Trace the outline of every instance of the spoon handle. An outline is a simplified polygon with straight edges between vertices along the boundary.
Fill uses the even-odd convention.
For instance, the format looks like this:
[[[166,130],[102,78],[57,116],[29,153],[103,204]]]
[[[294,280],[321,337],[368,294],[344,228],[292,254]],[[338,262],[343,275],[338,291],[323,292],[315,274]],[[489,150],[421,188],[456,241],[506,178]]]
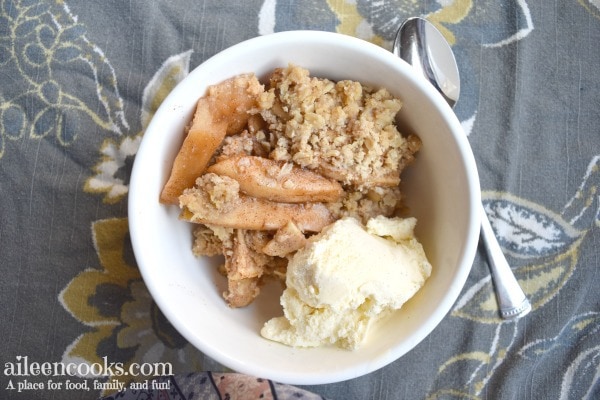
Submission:
[[[487,259],[490,269],[499,307],[500,316],[504,319],[517,319],[527,314],[531,311],[531,305],[520,286],[500,247],[492,228],[483,205],[480,205],[481,221],[481,238],[485,248]]]

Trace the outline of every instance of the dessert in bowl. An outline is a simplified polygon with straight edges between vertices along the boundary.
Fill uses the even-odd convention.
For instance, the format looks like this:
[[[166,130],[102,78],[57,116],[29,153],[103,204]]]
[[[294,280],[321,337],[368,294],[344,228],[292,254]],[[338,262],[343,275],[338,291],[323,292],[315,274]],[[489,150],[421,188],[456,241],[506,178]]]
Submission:
[[[358,39],[334,33],[310,31],[291,31],[255,38],[227,49],[198,66],[164,100],[146,131],[134,163],[130,186],[129,209],[130,232],[135,255],[146,285],[161,310],[182,336],[203,352],[226,366],[240,372],[291,384],[320,384],[350,379],[376,370],[399,358],[423,340],[442,320],[456,300],[469,273],[478,242],[479,224],[477,210],[479,187],[474,159],[460,124],[441,96],[405,63],[380,47]],[[416,135],[422,144],[412,163],[402,172],[400,187],[405,216],[417,219],[415,233],[431,266],[430,275],[416,294],[401,307],[370,326],[364,339],[355,350],[326,345],[311,347],[291,346],[263,338],[261,331],[266,322],[283,314],[279,299],[284,288],[275,281],[260,288],[260,294],[248,306],[230,307],[221,294],[228,291],[227,280],[216,267],[224,262],[222,257],[196,257],[192,251],[194,224],[182,217],[182,208],[159,200],[198,104],[209,88],[236,76],[252,73],[262,82],[267,82],[275,69],[287,68],[291,64],[305,68],[313,76],[336,82],[351,80],[373,88],[384,88],[403,103],[396,117],[398,129],[404,136]]]

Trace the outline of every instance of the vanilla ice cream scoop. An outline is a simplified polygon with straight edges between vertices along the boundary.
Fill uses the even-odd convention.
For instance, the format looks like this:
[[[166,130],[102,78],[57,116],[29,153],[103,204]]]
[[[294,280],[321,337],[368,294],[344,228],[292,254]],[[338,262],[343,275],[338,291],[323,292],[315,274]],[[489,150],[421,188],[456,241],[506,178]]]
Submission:
[[[350,349],[356,349],[363,341],[372,322],[390,311],[397,310],[421,288],[432,271],[421,245],[415,238],[413,232],[416,221],[413,217],[406,219],[378,217],[369,221],[365,228],[354,218],[341,219],[310,240],[306,247],[298,251],[289,262],[286,277],[286,288],[281,298],[284,316],[271,319],[262,327],[261,336],[295,347],[310,347],[331,344]]]

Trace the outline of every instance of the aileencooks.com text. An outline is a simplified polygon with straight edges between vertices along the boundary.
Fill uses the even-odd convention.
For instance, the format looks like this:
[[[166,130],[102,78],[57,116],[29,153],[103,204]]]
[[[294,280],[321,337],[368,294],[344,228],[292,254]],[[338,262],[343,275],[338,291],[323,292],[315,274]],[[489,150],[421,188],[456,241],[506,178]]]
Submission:
[[[173,371],[172,364],[168,362],[144,363],[135,363],[127,364],[120,362],[109,362],[107,357],[102,357],[102,362],[90,363],[58,362],[44,362],[30,361],[29,356],[16,356],[14,361],[8,361],[4,363],[3,372],[5,377],[30,377],[39,376],[46,377],[75,376],[87,378],[114,377],[122,377],[126,376],[135,377],[146,376],[144,377],[169,376],[173,375]]]

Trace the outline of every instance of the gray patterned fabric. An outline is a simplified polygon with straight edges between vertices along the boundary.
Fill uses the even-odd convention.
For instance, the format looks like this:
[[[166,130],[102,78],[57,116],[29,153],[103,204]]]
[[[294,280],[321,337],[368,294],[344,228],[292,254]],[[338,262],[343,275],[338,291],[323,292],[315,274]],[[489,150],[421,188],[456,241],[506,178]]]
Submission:
[[[470,140],[478,165],[486,210],[517,278],[532,301],[533,312],[517,322],[499,321],[488,270],[480,251],[460,298],[439,327],[410,353],[385,368],[347,382],[298,388],[269,382],[278,398],[295,398],[301,393],[335,399],[565,399],[600,398],[600,299],[598,287],[600,232],[600,8],[599,0],[515,1],[391,1],[343,0],[164,1],[0,0],[0,191],[1,195],[0,256],[0,361],[0,399],[80,399],[114,395],[110,390],[66,388],[66,377],[55,378],[64,387],[52,389],[45,378],[16,376],[9,367],[23,362],[92,364],[104,360],[127,364],[155,360],[172,363],[189,398],[200,398],[190,385],[212,373],[231,372],[192,347],[171,326],[154,304],[138,272],[127,235],[127,194],[130,169],[144,129],[160,101],[187,72],[217,52],[246,39],[278,31],[301,29],[335,31],[368,40],[388,49],[403,18],[420,15],[437,24],[454,48],[462,76],[462,94],[455,110]],[[46,383],[44,388],[24,387],[37,382]],[[83,377],[72,377],[71,382],[85,382]],[[158,391],[143,398],[159,398]]]

